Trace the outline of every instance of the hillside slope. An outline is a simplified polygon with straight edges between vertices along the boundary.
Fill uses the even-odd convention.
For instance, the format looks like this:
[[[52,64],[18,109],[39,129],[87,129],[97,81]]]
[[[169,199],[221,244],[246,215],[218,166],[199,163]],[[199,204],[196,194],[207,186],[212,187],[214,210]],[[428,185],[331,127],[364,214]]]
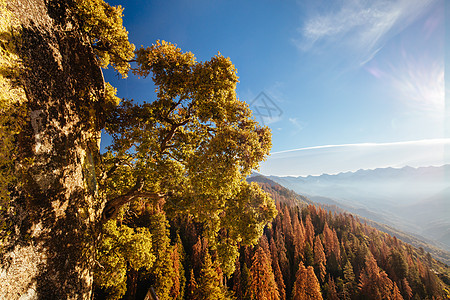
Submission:
[[[328,203],[332,202],[338,206],[348,211],[412,234],[420,238],[425,237],[437,247],[450,251],[450,244],[449,235],[450,221],[448,217],[450,213],[450,164],[439,167],[432,167],[416,168],[406,167],[399,169],[389,168],[342,173],[334,175],[328,175],[301,177],[285,177],[269,176],[269,178],[282,185],[319,203]]]

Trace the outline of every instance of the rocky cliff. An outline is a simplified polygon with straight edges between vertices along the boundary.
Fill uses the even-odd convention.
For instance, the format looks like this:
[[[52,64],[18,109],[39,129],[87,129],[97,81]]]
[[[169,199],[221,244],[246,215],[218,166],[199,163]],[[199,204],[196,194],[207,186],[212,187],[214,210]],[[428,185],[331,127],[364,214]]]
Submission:
[[[19,184],[11,190],[10,208],[8,214],[11,226],[9,236],[3,250],[0,275],[0,299],[89,299],[91,293],[93,256],[101,210],[104,203],[97,191],[95,166],[99,156],[98,142],[101,127],[98,123],[104,86],[102,74],[89,41],[79,27],[72,9],[74,5],[71,1],[33,0],[9,0],[6,5],[18,25],[17,49],[24,68],[20,80],[26,95],[26,121],[20,134],[16,136],[16,172]]]

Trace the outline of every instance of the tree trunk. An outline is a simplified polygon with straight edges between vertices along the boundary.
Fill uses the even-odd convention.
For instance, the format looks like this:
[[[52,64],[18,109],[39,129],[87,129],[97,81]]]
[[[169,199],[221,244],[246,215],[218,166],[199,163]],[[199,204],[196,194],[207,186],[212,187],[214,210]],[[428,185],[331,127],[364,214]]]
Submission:
[[[0,299],[90,299],[92,288],[94,254],[102,210],[106,202],[97,194],[95,165],[99,157],[100,126],[97,117],[101,112],[99,108],[104,86],[102,74],[96,62],[90,43],[80,31],[72,11],[68,8],[72,1],[40,0],[7,0],[8,7],[19,20],[22,27],[19,50],[26,69],[22,78],[27,97],[28,121],[18,140],[18,161],[23,162],[18,168],[21,183],[12,194],[11,205],[11,217],[14,225],[12,235],[3,249],[0,273]]]

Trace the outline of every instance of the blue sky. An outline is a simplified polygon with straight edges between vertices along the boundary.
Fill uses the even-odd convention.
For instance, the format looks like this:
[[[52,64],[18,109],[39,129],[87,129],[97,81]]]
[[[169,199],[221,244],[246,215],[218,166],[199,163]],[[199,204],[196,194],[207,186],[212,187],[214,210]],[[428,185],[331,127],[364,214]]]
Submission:
[[[239,98],[250,104],[257,119],[273,130],[273,154],[261,168],[262,173],[280,175],[303,175],[344,171],[390,165],[400,166],[404,163],[387,163],[397,150],[406,157],[423,150],[427,157],[420,162],[412,158],[416,165],[450,163],[450,101],[445,99],[444,77],[446,40],[445,35],[445,19],[450,5],[443,0],[350,0],[322,1],[318,0],[288,1],[263,0],[257,1],[213,1],[199,0],[181,1],[107,1],[111,4],[124,6],[124,24],[130,34],[130,39],[137,47],[150,45],[159,39],[175,43],[184,51],[192,51],[199,61],[207,60],[218,52],[230,58],[237,68],[240,79],[237,90]],[[118,88],[119,97],[150,101],[154,99],[151,79],[139,80],[131,75],[127,80],[119,80],[112,70],[105,72],[106,79]],[[279,156],[289,150],[291,162],[295,161],[298,171],[284,171]],[[348,147],[355,150],[351,166],[348,162]],[[364,144],[364,148],[374,155],[361,155],[359,144]],[[313,156],[316,164],[306,168]],[[387,147],[393,151],[381,151]],[[424,143],[432,146],[425,149]]]

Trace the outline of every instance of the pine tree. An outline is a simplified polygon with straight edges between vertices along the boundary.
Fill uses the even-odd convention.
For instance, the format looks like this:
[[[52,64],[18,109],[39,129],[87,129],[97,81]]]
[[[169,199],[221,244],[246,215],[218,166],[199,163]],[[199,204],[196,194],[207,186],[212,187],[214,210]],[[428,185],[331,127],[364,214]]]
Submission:
[[[402,300],[404,299],[401,294],[396,283],[394,281],[394,284],[392,292],[390,299],[393,300]]]
[[[314,266],[318,275],[320,282],[324,283],[326,272],[326,266],[325,268],[326,263],[326,259],[323,247],[321,240],[318,235],[315,237],[314,250]]]
[[[412,290],[407,279],[405,278],[403,278],[402,282],[401,280],[401,284],[402,294],[406,297],[403,297],[407,300],[411,299],[413,294],[412,291]]]
[[[283,210],[282,219],[282,227],[285,238],[286,239],[286,243],[289,249],[292,246],[293,242],[294,233],[292,225],[291,217],[290,216],[290,212],[287,205],[285,205]]]
[[[353,267],[350,261],[347,261],[346,265],[344,266],[343,273],[344,277],[343,286],[343,298],[346,299],[351,299],[351,297],[355,294],[356,290],[355,275],[353,269]]]
[[[305,247],[304,251],[304,255],[305,259],[304,259],[306,266],[313,266],[314,264],[314,253],[312,247],[311,249],[311,244],[308,242],[307,241]]]
[[[172,259],[172,254],[174,250],[174,247],[170,245],[169,230],[169,225],[164,212],[158,211],[154,211],[151,215],[149,228],[153,238],[154,254],[156,258],[155,262],[149,272],[149,275],[156,293],[160,300],[172,299],[170,293],[174,284],[174,279],[179,278],[179,274],[176,274],[174,267],[174,263]]]
[[[312,266],[308,266],[307,271],[306,292],[306,299],[317,300],[322,300],[322,298],[320,286],[319,282],[314,272],[314,270]]]
[[[313,240],[315,235],[314,231],[315,233],[314,227],[312,223],[310,214],[307,214],[305,220],[305,237],[306,241],[309,243],[310,247],[313,245]]]
[[[202,268],[200,272],[200,276],[198,282],[198,286],[195,293],[195,298],[199,300],[223,300],[228,299],[227,293],[226,289],[222,286],[221,282],[220,277],[217,271],[218,263],[216,262],[213,263],[210,256],[209,251],[206,251]]]
[[[251,276],[251,280],[250,291],[252,299],[279,300],[280,296],[271,265],[271,259],[267,255],[261,246],[258,246],[252,259],[252,265],[250,269]]]
[[[306,299],[306,283],[307,271],[302,261],[301,263],[300,261],[299,266],[296,275],[296,279],[294,285],[292,294],[293,298],[293,300],[301,300]]]
[[[365,297],[365,299],[389,299],[391,292],[393,288],[393,284],[385,272],[380,270],[374,257],[370,254],[366,260],[365,267],[363,271],[360,276],[359,287],[361,297]]]
[[[336,285],[333,279],[329,276],[328,275],[328,280],[326,286],[327,286],[326,291],[326,299],[331,300],[339,300],[339,297],[336,289]]]
[[[305,243],[305,229],[302,222],[299,221],[299,217],[296,213],[293,218],[293,224],[294,236],[293,240],[294,246],[294,264],[297,265],[303,258],[303,251]]]
[[[291,267],[290,262],[287,256],[287,250],[285,246],[285,240],[280,230],[277,230],[275,235],[276,237],[276,241],[278,252],[278,260],[280,265],[281,273],[282,271],[284,281],[286,285],[287,291],[286,295],[288,295],[292,287],[291,280]]]
[[[279,260],[273,260],[272,263],[275,280],[277,284],[278,289],[280,296],[280,300],[285,300],[286,298],[286,286],[284,282],[280,267],[278,261]]]
[[[189,283],[187,287],[187,299],[193,300],[197,300],[198,299],[196,294],[198,286],[198,285],[195,279],[194,271],[192,268],[190,271],[190,276]]]
[[[320,287],[319,283],[311,265],[306,269],[303,263],[304,262],[300,262],[298,270],[296,276],[296,280],[294,284],[293,295],[293,300],[309,300],[307,299],[316,300],[323,299],[321,294]]]

